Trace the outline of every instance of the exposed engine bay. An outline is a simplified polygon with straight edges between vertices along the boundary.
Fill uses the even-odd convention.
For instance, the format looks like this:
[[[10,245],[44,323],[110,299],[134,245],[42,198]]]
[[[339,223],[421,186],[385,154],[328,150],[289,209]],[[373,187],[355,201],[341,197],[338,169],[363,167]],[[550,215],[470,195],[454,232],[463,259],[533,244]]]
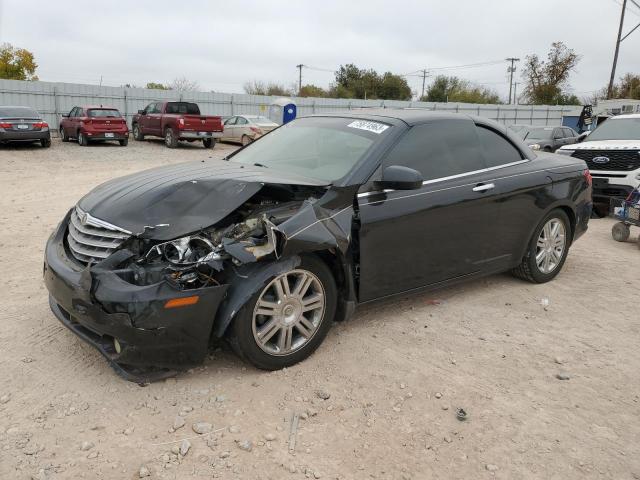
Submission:
[[[285,235],[277,227],[299,212],[303,203],[313,203],[325,192],[325,188],[284,185],[267,185],[258,193],[214,226],[177,239],[158,243],[135,236],[121,246],[136,253],[125,265],[121,265],[128,281],[137,285],[147,285],[166,280],[179,290],[197,289],[225,283],[229,274],[225,269],[229,266],[237,266],[258,261],[266,257],[280,258]]]

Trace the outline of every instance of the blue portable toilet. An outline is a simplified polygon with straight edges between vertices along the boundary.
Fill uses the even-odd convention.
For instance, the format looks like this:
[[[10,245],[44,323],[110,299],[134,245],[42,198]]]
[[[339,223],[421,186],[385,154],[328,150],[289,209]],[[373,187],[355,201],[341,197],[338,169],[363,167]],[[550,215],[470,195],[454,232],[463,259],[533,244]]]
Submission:
[[[295,119],[297,114],[297,107],[291,98],[278,98],[271,103],[269,111],[269,115],[270,119],[279,124],[285,124]]]

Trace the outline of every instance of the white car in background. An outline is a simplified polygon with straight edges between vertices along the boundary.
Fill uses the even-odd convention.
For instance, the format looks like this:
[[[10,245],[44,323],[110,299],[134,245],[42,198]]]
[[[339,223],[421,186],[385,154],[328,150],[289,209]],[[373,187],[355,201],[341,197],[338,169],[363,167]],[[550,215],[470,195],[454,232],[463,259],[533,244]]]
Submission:
[[[587,164],[593,179],[593,202],[601,215],[608,211],[611,199],[625,199],[640,183],[640,114],[630,114],[611,117],[599,126],[580,143],[562,146],[556,153],[570,156],[584,160]]]
[[[234,142],[241,143],[243,146],[248,144],[261,136],[278,127],[279,125],[266,117],[257,115],[236,115],[224,121],[224,132],[221,141]]]

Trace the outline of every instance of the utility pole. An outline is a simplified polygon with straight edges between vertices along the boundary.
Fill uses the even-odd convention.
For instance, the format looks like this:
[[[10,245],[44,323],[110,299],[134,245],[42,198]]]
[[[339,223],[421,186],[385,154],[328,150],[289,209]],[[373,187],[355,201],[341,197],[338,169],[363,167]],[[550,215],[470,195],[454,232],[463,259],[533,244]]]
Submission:
[[[423,69],[421,70],[422,74],[422,93],[420,98],[421,100],[424,96],[425,90],[425,85],[427,74],[427,70],[425,69]]]
[[[300,95],[301,91],[302,73],[302,69],[304,66],[303,64],[299,64],[295,67],[299,69],[299,86],[298,95]]]
[[[613,87],[615,79],[615,75],[621,39],[627,0],[623,0],[619,28],[617,36],[615,49],[613,62],[611,74],[607,92],[607,99],[611,98],[613,91]]]
[[[516,70],[515,63],[520,61],[520,58],[510,57],[505,60],[512,63],[511,64],[509,68],[508,66],[508,71],[510,74],[509,96],[509,102],[507,103],[512,104],[512,100],[513,76]]]
[[[514,102],[512,102],[516,105],[518,104],[517,89],[518,83],[520,82],[514,82],[514,86],[513,97]]]

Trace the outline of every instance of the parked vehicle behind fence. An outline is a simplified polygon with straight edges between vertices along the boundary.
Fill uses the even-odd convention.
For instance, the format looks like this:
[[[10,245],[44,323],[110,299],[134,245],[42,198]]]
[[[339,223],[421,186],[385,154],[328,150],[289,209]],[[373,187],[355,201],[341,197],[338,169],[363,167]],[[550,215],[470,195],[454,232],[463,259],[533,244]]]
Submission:
[[[67,142],[71,139],[76,139],[80,146],[87,146],[92,142],[118,141],[121,146],[126,146],[128,143],[128,137],[129,133],[125,118],[123,118],[118,109],[111,107],[100,105],[98,106],[75,106],[68,114],[64,114],[60,124],[60,136],[63,142]]]
[[[205,148],[213,148],[217,139],[221,137],[223,133],[222,119],[218,116],[205,116],[200,114],[200,110],[197,104],[189,102],[155,102],[150,104],[143,110],[139,110],[132,120],[132,129],[135,140],[142,141],[147,136],[163,137],[166,146],[170,148],[178,147],[178,141],[202,141]]]
[[[640,114],[631,114],[611,117],[599,126],[580,143],[564,146],[556,153],[572,156],[585,161],[590,169],[594,184],[594,200],[601,215],[609,213],[611,200],[624,200],[640,184]]]
[[[43,120],[41,115],[33,109],[29,107],[17,106],[0,106],[0,143],[5,144],[11,142],[39,142],[42,147],[48,148],[51,144],[49,124]]]
[[[279,126],[267,117],[255,115],[238,115],[225,120],[224,125],[224,131],[221,140],[224,141],[237,142],[246,145]]]
[[[548,152],[555,152],[560,146],[576,143],[579,139],[579,134],[569,127],[555,126],[557,127],[545,126],[530,126],[522,129],[518,133],[524,140],[527,145],[534,150],[542,150]]]
[[[591,178],[583,160],[542,152],[535,153],[503,127],[492,120],[448,113],[387,109],[308,117],[295,120],[229,156],[228,161],[210,159],[162,167],[108,181],[87,194],[66,215],[46,244],[44,276],[53,312],[62,323],[97,348],[128,378],[143,382],[150,379],[141,367],[183,368],[203,361],[212,338],[224,336],[241,356],[261,369],[279,369],[303,360],[319,346],[334,320],[347,318],[358,304],[422,289],[432,289],[507,270],[530,282],[549,282],[560,272],[573,242],[586,231],[591,211]]]

